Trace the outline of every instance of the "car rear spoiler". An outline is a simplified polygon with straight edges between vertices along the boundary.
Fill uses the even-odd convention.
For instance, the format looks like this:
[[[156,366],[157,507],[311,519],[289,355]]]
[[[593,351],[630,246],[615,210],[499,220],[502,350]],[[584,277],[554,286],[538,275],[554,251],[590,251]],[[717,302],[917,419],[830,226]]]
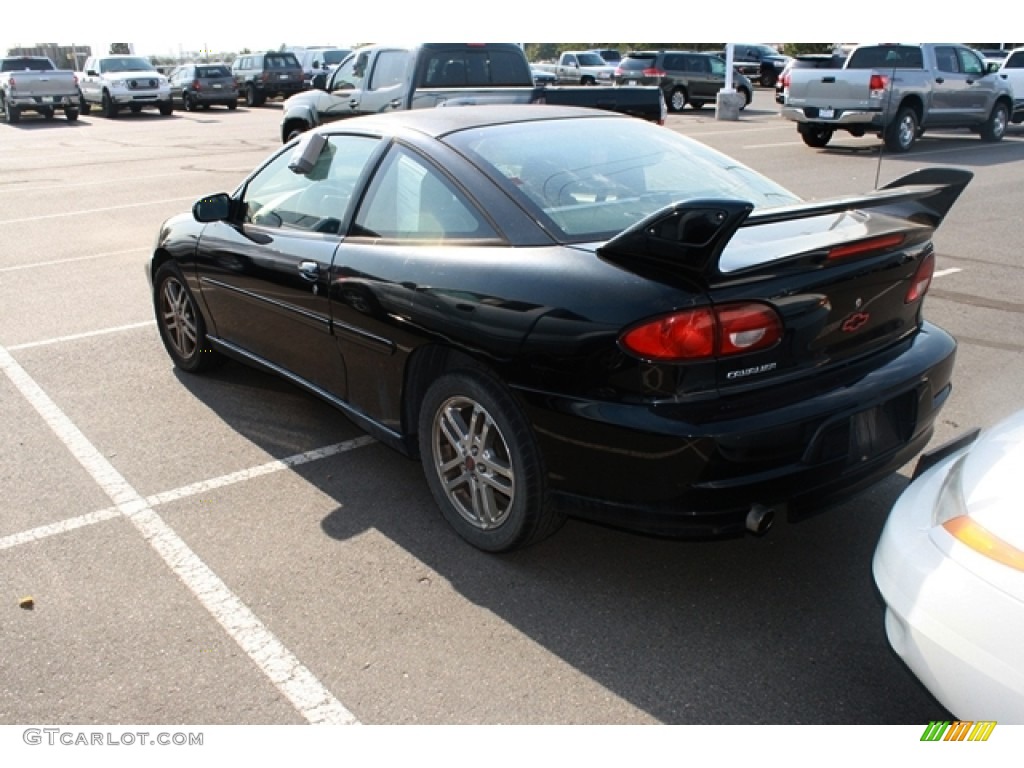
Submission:
[[[742,200],[716,199],[694,199],[671,204],[626,229],[597,249],[598,254],[614,262],[629,263],[639,261],[666,267],[708,280],[721,276],[719,261],[726,246],[739,228],[765,225],[857,210],[871,209],[936,229],[974,175],[971,171],[938,167],[918,170],[896,180],[881,189],[864,195],[755,210],[753,204]]]

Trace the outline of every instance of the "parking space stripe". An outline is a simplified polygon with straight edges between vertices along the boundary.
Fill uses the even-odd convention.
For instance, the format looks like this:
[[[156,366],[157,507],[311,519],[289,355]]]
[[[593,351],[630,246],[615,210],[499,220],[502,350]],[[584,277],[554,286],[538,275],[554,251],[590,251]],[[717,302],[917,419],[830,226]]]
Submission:
[[[121,513],[117,507],[112,507],[54,523],[37,527],[26,531],[0,538],[0,550],[2,550],[29,543],[115,518],[120,517]]]
[[[68,258],[51,260],[4,267],[0,267],[0,273],[36,269],[41,267],[54,266],[60,266],[76,262],[98,259],[114,256],[129,254],[144,254],[149,251],[144,248],[133,248],[122,250]]]
[[[150,320],[137,323],[123,325],[114,327],[58,337],[32,342],[28,342],[8,347],[8,351],[16,351],[65,342],[72,341],[146,327],[155,326],[156,320]]]
[[[176,489],[147,497],[146,502],[151,506],[157,506],[255,478],[264,475],[315,461],[377,442],[367,435],[358,438],[302,453],[254,467],[196,483]]]
[[[357,720],[273,634],[258,618],[187,545],[118,472],[9,353],[6,348],[0,345],[0,368],[112,501],[121,515],[128,519],[170,568],[266,676],[308,722],[320,724],[359,724]]]
[[[113,211],[185,201],[194,201],[197,197],[191,196],[142,202],[92,209],[86,209],[34,216],[0,221],[0,224],[12,224],[46,220],[73,216],[90,215],[98,213]]]

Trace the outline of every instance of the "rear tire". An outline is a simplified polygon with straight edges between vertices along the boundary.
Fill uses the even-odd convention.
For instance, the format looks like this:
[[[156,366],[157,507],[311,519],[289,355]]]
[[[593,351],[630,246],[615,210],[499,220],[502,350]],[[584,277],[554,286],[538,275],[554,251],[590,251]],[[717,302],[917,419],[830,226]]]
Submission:
[[[564,515],[554,508],[548,497],[544,464],[531,427],[509,390],[488,372],[476,370],[457,370],[441,376],[428,389],[422,401],[418,424],[420,457],[428,485],[446,520],[470,544],[488,553],[506,552],[532,544],[554,533],[564,521]]]
[[[830,141],[834,133],[833,129],[823,126],[811,124],[798,126],[798,132],[806,145],[813,148],[824,148]]]
[[[888,125],[883,132],[883,141],[886,148],[892,152],[903,153],[907,152],[916,140],[919,123],[916,111],[910,107],[904,107],[899,110],[895,120]]]
[[[91,105],[82,97],[80,97],[79,102],[79,110],[81,115],[89,116],[91,110]]]
[[[194,97],[191,93],[185,92],[182,99],[185,112],[192,112],[196,110],[197,104]]]
[[[79,117],[79,110],[76,108],[65,108],[65,117],[68,122],[76,122]]]
[[[681,88],[676,88],[671,93],[668,105],[671,111],[676,112],[682,111],[688,101],[685,89]]]
[[[16,124],[20,122],[20,108],[12,105],[6,105],[4,112],[6,122],[10,124]]]

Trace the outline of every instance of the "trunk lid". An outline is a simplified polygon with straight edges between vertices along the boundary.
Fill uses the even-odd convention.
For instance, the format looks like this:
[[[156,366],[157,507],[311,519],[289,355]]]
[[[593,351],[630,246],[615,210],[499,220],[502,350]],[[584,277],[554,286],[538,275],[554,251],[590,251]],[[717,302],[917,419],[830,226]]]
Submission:
[[[658,212],[599,247],[598,254],[621,267],[652,278],[670,281],[685,277],[699,285],[709,306],[720,308],[751,304],[770,307],[782,322],[781,340],[765,349],[716,357],[711,371],[704,360],[705,385],[722,390],[755,387],[824,372],[879,352],[916,333],[920,326],[923,293],[911,289],[924,279],[932,254],[931,235],[973,175],[966,171],[936,168],[915,172],[872,194],[857,197],[759,210],[742,201],[697,200],[678,203]]]

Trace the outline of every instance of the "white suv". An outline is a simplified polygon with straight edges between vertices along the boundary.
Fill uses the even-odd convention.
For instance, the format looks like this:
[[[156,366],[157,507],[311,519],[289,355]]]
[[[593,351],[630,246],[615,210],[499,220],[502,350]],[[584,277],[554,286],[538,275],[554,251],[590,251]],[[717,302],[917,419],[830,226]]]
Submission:
[[[170,115],[173,110],[172,96],[168,79],[157,71],[150,61],[144,57],[132,55],[91,56],[86,62],[80,82],[82,112],[87,115],[92,105],[98,105],[106,117],[116,117],[119,109],[126,108],[138,113],[143,107],[157,107],[162,115]]]

